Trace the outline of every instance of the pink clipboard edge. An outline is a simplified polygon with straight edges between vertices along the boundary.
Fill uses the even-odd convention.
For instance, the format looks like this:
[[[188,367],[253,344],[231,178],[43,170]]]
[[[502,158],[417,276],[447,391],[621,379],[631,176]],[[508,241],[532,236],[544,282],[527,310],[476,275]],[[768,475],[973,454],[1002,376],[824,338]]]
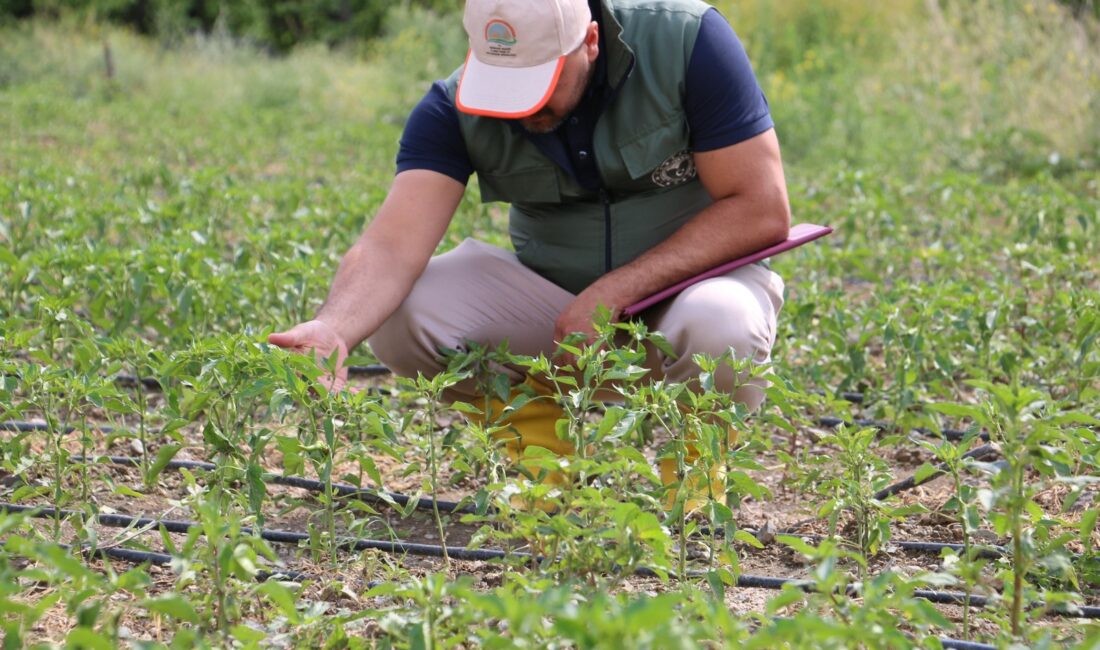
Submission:
[[[833,227],[807,223],[801,223],[791,227],[786,240],[751,254],[728,262],[671,286],[625,308],[622,312],[624,316],[633,316],[659,302],[675,295],[692,285],[707,279],[719,276],[746,265],[751,264],[810,242],[833,232]]]

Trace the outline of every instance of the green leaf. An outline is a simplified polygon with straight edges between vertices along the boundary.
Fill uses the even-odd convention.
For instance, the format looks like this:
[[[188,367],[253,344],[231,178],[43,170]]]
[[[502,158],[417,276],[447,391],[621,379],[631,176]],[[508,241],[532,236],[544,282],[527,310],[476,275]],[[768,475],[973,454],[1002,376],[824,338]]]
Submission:
[[[475,415],[482,415],[482,410],[466,402],[457,401],[451,403],[449,406],[450,409],[460,413]]]
[[[301,453],[302,447],[300,440],[296,437],[286,436],[276,436],[276,443],[283,457],[283,467],[285,472],[289,475],[298,475],[304,473],[304,460]]]
[[[801,538],[789,535],[777,535],[776,540],[788,546],[793,550],[807,556],[812,557],[816,555],[816,549],[811,546]]]
[[[150,611],[168,616],[175,619],[195,624],[200,622],[199,617],[192,605],[179,594],[169,594],[142,601],[141,606]]]
[[[133,498],[144,498],[146,495],[131,488],[123,484],[116,484],[112,491],[116,494]]]
[[[1079,529],[1081,542],[1087,551],[1092,548],[1091,539],[1096,526],[1098,515],[1100,515],[1100,509],[1094,508],[1090,508],[1083,513]]]
[[[260,594],[268,598],[272,603],[287,619],[292,624],[297,625],[301,618],[297,608],[295,595],[285,586],[275,581],[268,581],[257,587],[256,591]]]
[[[147,486],[152,485],[178,452],[182,449],[182,445],[174,443],[170,443],[160,447],[154,461],[150,466],[144,476],[144,481]]]
[[[710,587],[715,598],[719,601],[724,601],[725,597],[725,586],[721,578],[716,571],[708,571],[706,575],[706,579]]]
[[[755,536],[742,529],[738,529],[734,535],[734,539],[750,546],[760,549],[764,548],[764,544],[759,541]]]
[[[923,463],[916,471],[913,476],[915,482],[918,484],[922,483],[942,470],[928,463]]]
[[[263,468],[254,462],[248,464],[246,471],[246,479],[249,487],[248,494],[249,503],[252,510],[255,513],[261,518],[260,524],[262,524],[262,507],[266,493],[266,485],[263,479],[264,473]]]
[[[110,639],[88,627],[76,627],[66,637],[66,647],[71,648],[86,648],[94,650],[114,650],[114,645]]]
[[[676,353],[670,342],[660,332],[651,332],[649,335],[648,340],[663,354],[670,359],[674,359],[678,358]]]
[[[219,453],[229,453],[233,451],[233,445],[223,434],[218,427],[211,422],[207,422],[203,428],[203,442],[212,447]]]
[[[784,587],[783,591],[777,596],[769,600],[766,605],[766,612],[771,617],[781,610],[796,603],[800,603],[805,597],[805,594],[800,590],[794,587]]]
[[[923,405],[925,409],[951,416],[967,418],[974,420],[982,420],[982,413],[979,407],[968,405],[949,403],[931,403]]]
[[[501,401],[507,403],[512,392],[512,383],[510,378],[506,375],[502,373],[493,376],[490,382],[491,394]]]
[[[1068,413],[1060,414],[1050,418],[1050,423],[1056,426],[1076,425],[1093,426],[1100,426],[1100,419],[1081,412],[1072,412]]]
[[[255,629],[246,625],[235,625],[230,630],[231,635],[236,639],[242,643],[256,645],[268,638],[268,634],[264,631]]]

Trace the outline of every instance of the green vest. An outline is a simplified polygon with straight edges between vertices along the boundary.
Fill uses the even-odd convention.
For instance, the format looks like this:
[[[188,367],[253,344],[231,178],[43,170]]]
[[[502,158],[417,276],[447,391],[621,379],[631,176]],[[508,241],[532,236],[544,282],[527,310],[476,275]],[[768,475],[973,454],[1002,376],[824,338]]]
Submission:
[[[628,262],[666,238],[713,201],[697,177],[689,145],[689,131],[682,102],[686,72],[702,17],[710,6],[698,0],[602,0],[602,20],[608,85],[618,91],[602,113],[594,129],[594,151],[603,186],[598,193],[584,188],[525,137],[510,121],[458,113],[462,132],[484,202],[501,201],[510,202],[510,236],[520,262],[569,291],[577,294],[600,276]],[[461,68],[447,80],[447,89],[453,103]]]

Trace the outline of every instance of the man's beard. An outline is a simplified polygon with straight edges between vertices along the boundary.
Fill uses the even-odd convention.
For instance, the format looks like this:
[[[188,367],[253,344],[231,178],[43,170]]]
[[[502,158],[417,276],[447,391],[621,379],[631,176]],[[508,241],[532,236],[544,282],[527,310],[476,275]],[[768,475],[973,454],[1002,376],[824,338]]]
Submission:
[[[547,108],[544,108],[533,115],[521,119],[521,125],[528,133],[537,134],[547,134],[556,130],[565,120],[567,116],[559,116],[555,114]]]
[[[520,119],[521,126],[528,132],[534,134],[547,134],[554,131],[575,111],[582,101],[585,92],[591,82],[595,72],[595,66],[591,65],[586,71],[584,81],[576,86],[571,91],[572,95],[568,104],[569,108],[565,114],[558,114],[546,106],[530,116]]]

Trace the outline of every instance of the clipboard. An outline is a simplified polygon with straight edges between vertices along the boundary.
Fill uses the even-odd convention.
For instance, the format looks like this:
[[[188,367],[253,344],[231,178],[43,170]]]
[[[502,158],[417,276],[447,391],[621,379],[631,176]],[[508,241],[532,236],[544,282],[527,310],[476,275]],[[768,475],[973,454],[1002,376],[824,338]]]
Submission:
[[[735,259],[673,285],[625,308],[622,312],[624,316],[633,316],[654,305],[681,292],[688,287],[704,280],[723,275],[743,266],[754,263],[810,242],[833,232],[833,227],[806,223],[802,223],[790,227],[788,238],[784,241],[743,257]]]

